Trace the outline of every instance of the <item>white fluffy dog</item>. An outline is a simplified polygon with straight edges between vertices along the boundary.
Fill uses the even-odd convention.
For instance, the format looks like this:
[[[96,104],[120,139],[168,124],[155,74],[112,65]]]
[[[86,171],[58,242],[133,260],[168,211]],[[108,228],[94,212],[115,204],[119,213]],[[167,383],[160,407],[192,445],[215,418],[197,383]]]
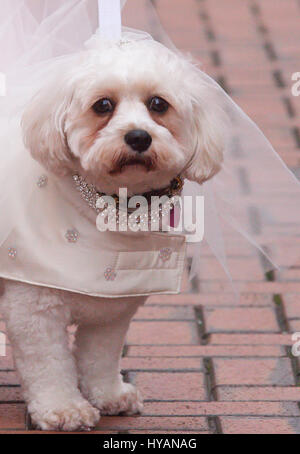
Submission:
[[[105,194],[117,194],[120,187],[127,187],[129,196],[169,186],[171,180],[178,175],[202,183],[220,170],[223,147],[223,116],[214,87],[206,82],[199,71],[186,59],[152,41],[143,40],[99,50],[88,49],[61,63],[58,71],[50,77],[51,81],[34,97],[24,113],[22,121],[25,145],[34,158],[49,171],[61,176],[78,173]],[[120,374],[120,358],[125,337],[131,319],[139,306],[145,302],[146,297],[106,299],[91,297],[65,291],[44,288],[6,280],[0,300],[0,311],[4,315],[17,369],[20,375],[26,402],[33,421],[37,426],[45,430],[59,429],[68,431],[91,428],[96,424],[101,414],[133,414],[142,411],[142,402],[139,392],[130,384],[124,383]],[[78,325],[75,352],[71,353],[68,343],[67,327],[72,324]],[[90,208],[83,204],[82,209],[86,216],[91,216]]]

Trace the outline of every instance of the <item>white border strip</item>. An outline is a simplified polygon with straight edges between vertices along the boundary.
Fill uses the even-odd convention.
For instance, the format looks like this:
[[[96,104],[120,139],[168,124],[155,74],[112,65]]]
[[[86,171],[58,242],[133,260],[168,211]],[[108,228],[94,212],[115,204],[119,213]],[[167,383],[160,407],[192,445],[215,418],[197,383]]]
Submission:
[[[105,40],[112,41],[119,41],[121,38],[122,27],[121,20],[121,7],[120,0],[98,0],[99,10],[99,18],[100,34]]]
[[[0,96],[2,97],[6,96],[6,75],[4,73],[0,72]]]

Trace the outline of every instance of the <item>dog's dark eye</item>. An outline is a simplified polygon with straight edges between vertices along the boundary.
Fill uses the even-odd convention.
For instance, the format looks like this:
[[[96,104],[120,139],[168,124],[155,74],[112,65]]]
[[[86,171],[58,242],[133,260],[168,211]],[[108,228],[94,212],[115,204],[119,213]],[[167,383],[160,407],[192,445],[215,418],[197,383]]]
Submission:
[[[105,114],[113,112],[114,108],[115,108],[115,104],[111,99],[107,98],[105,98],[98,100],[92,107],[93,111],[97,114]]]
[[[162,98],[157,96],[153,97],[148,101],[148,106],[150,111],[153,111],[159,113],[164,113],[168,110],[169,106],[169,103]]]

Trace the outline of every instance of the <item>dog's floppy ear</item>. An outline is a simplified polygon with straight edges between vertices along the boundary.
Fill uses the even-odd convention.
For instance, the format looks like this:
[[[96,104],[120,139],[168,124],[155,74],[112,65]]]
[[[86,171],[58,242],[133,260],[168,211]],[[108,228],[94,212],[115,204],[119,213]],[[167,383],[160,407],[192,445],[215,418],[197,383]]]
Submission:
[[[191,181],[195,181],[201,184],[215,175],[221,168],[225,143],[227,119],[221,105],[219,89],[212,84],[202,80],[197,75],[193,81],[192,86],[193,92],[191,96],[192,113],[191,118],[191,137],[192,159],[185,172],[185,177]]]
[[[22,118],[23,139],[26,146],[34,158],[38,161],[46,168],[54,173],[63,174],[72,166],[72,157],[68,147],[67,140],[65,134],[65,125],[66,117],[72,101],[72,96],[67,90],[63,91],[62,84],[56,84],[53,78],[51,83],[47,84],[31,99],[24,112]]]

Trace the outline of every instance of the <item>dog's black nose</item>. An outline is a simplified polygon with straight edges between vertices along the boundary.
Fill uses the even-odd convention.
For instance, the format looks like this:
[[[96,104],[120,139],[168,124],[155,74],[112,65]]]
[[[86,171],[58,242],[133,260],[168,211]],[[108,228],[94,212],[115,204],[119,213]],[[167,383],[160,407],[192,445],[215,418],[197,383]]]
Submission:
[[[139,152],[140,153],[145,152],[150,146],[152,142],[152,138],[148,132],[144,130],[138,129],[134,130],[132,130],[127,133],[124,138],[126,143],[135,151]]]

